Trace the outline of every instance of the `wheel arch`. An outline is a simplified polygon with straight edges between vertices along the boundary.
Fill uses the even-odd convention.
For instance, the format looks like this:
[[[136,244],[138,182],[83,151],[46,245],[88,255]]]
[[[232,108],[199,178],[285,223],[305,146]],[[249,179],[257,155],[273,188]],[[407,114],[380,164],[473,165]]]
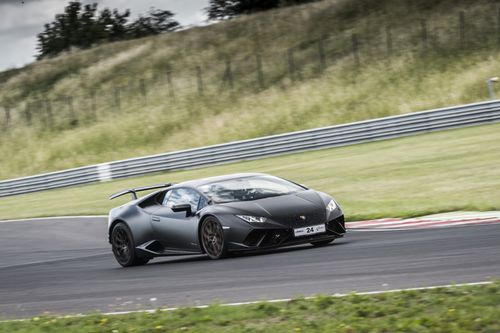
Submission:
[[[198,237],[198,241],[200,245],[200,248],[203,254],[207,252],[205,251],[201,237],[201,230],[203,223],[206,219],[210,217],[214,218],[218,219],[217,218],[214,214],[210,213],[206,213],[208,214],[202,216],[198,225],[197,235]]]
[[[117,217],[110,225],[108,231],[108,242],[111,243],[111,235],[114,228],[120,222],[125,224],[130,231],[130,227],[126,221],[122,219],[118,218]],[[133,235],[132,236],[133,238]]]

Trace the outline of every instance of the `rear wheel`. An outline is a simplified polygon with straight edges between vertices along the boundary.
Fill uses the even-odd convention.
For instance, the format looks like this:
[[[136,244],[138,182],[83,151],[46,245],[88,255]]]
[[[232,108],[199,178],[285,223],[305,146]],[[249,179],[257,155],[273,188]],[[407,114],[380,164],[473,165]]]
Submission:
[[[222,227],[219,221],[214,217],[209,217],[203,220],[200,234],[203,248],[207,255],[212,259],[219,259],[225,257],[227,254],[227,247],[224,239],[224,235]]]
[[[111,234],[111,238],[112,250],[116,260],[120,265],[124,267],[142,265],[146,264],[150,259],[142,257],[138,257],[135,251],[135,247],[132,235],[127,225],[122,222],[118,222],[114,227]]]
[[[315,247],[319,247],[327,245],[334,241],[334,239],[330,239],[332,240],[325,240],[321,241],[311,242],[311,246],[312,245]]]

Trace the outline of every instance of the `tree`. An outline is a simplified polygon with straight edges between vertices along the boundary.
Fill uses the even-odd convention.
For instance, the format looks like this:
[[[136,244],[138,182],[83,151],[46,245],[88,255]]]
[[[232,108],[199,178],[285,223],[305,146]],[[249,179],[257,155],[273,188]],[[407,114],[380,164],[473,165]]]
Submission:
[[[112,12],[109,8],[105,8],[104,10],[100,12],[99,16],[96,21],[97,28],[98,40],[109,41],[109,42],[114,41],[120,40],[128,38],[127,31],[127,22],[131,12],[127,9],[122,13],[115,9]]]
[[[116,9],[112,10],[106,8],[97,14],[97,3],[83,5],[78,1],[70,1],[62,14],[57,14],[54,21],[44,25],[44,31],[38,35],[38,52],[37,59],[51,57],[74,48],[88,48],[98,43],[115,41],[152,35],[176,30],[181,25],[173,19],[174,14],[169,11],[152,8],[145,17],[141,15],[136,21],[129,24],[130,11],[126,9],[123,13]]]
[[[89,4],[84,6],[78,1],[71,1],[65,8],[64,13],[56,15],[54,21],[44,26],[45,30],[38,35],[38,48],[39,52],[38,59],[54,56],[75,47],[80,48],[87,48],[101,41],[110,41],[128,38],[126,25],[127,19],[130,13],[127,9],[123,14],[116,9],[111,12],[109,9],[104,9],[97,18],[97,3]]]
[[[312,2],[318,0],[210,0],[209,5],[206,9],[209,19],[214,20],[222,20],[245,14],[250,14],[275,8],[289,6],[303,3]]]
[[[45,25],[45,31],[38,35],[39,43],[38,48],[40,52],[39,58],[46,56],[51,56],[69,49],[76,38],[75,37],[78,33],[79,28],[78,23],[78,16],[81,9],[81,3],[76,1],[74,2],[70,2],[63,14],[57,14],[54,22]]]
[[[97,8],[97,4],[85,4],[83,11],[79,17],[79,25],[78,36],[76,39],[80,47],[87,48],[92,46],[95,41],[97,32],[98,31],[95,22],[95,15]]]
[[[174,31],[180,27],[179,23],[173,19],[174,14],[170,11],[151,8],[147,16],[141,16],[128,27],[128,34],[133,38],[138,38],[150,35],[154,35],[166,32]]]

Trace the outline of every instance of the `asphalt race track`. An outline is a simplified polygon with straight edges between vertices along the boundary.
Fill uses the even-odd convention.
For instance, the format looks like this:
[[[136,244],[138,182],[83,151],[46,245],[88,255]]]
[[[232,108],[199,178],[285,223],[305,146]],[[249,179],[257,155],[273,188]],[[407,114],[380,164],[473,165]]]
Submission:
[[[459,283],[486,281],[500,277],[500,224],[427,229],[386,231],[354,230],[331,245],[321,248],[302,246],[277,250],[263,254],[243,255],[214,262],[203,256],[175,257],[154,260],[145,266],[123,269],[115,262],[106,239],[106,218],[73,219],[52,219],[0,223],[0,319],[28,317],[44,313],[59,314],[86,313],[96,311],[108,312],[224,302],[233,302],[285,298],[303,295],[342,293],[353,291],[368,291]]]

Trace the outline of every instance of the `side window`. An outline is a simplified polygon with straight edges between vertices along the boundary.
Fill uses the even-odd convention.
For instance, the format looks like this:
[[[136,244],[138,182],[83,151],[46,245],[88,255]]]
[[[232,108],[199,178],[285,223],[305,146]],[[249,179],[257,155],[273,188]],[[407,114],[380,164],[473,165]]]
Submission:
[[[166,206],[167,204],[167,202],[172,192],[171,190],[167,192],[164,196],[162,203],[162,205]]]
[[[197,212],[199,204],[201,195],[195,191],[189,188],[178,188],[170,191],[165,197],[164,205],[170,208],[176,205],[190,203],[192,212]]]
[[[208,205],[208,202],[206,198],[202,196],[200,196],[200,200],[199,201],[197,210],[200,210]]]

